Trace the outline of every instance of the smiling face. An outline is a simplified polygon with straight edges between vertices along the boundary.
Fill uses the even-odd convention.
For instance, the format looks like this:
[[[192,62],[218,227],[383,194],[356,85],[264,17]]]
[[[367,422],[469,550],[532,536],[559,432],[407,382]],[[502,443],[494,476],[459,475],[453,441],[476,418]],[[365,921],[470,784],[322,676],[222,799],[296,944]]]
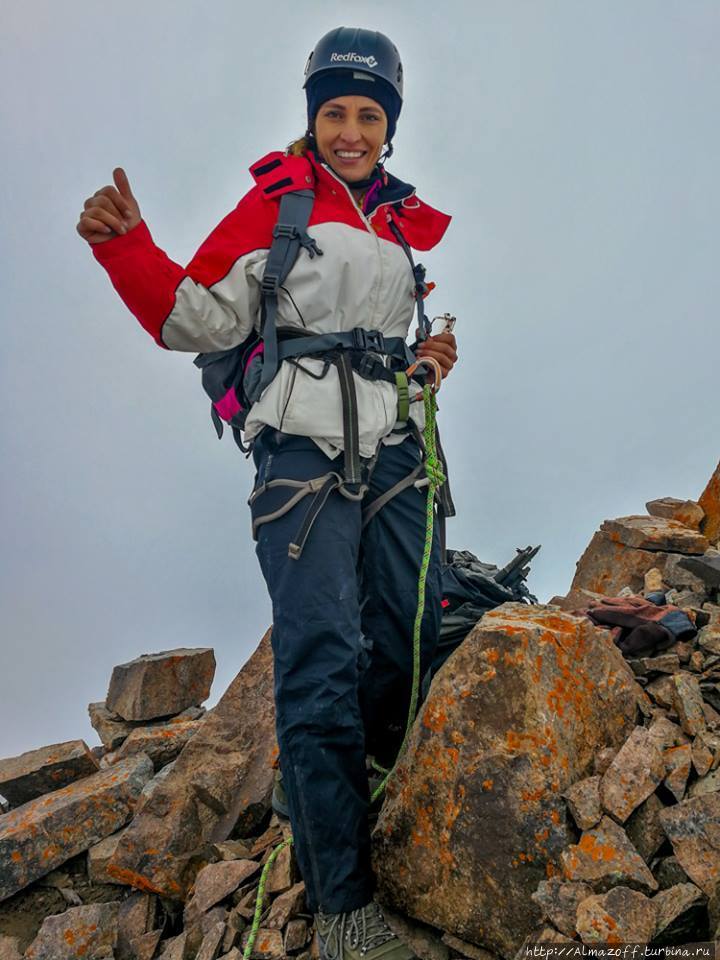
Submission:
[[[314,130],[317,147],[321,156],[337,174],[349,183],[366,179],[375,167],[384,146],[387,132],[387,118],[384,110],[377,102],[367,97],[356,95],[348,95],[335,98],[322,104],[315,118]]]

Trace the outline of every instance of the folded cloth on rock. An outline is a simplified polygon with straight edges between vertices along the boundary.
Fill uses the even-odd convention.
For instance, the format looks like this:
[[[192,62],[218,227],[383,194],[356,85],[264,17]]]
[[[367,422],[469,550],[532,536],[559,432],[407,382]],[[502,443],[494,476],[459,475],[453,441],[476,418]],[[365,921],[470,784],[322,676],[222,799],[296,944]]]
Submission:
[[[574,611],[578,615],[587,615],[596,625],[610,628],[614,641],[625,657],[651,656],[680,640],[690,640],[697,634],[697,628],[687,612],[671,604],[660,604],[642,596],[632,595],[620,597],[609,597],[592,603],[587,607]]]

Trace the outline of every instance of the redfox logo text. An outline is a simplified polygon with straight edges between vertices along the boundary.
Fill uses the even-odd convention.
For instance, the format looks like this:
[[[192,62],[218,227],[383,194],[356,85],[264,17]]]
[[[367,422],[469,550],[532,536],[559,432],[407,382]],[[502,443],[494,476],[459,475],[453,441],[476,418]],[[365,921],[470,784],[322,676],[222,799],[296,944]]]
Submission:
[[[339,53],[332,53],[330,57],[330,62],[344,62],[361,63],[369,67],[373,68],[377,66],[378,62],[375,57],[371,55],[365,57],[353,52],[341,54]]]

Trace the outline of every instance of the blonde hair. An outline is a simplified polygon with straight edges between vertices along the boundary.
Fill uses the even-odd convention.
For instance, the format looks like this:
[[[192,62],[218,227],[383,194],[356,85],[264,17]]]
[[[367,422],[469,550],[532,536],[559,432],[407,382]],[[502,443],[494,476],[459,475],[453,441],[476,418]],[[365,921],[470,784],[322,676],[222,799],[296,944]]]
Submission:
[[[310,142],[309,138],[306,134],[290,143],[286,149],[286,155],[295,156],[305,156],[310,146]]]

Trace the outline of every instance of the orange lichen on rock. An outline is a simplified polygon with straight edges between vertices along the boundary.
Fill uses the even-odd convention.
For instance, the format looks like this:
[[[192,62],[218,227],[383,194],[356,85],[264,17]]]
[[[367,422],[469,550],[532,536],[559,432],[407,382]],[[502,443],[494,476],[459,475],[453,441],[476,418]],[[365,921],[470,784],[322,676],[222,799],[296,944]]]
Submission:
[[[577,846],[584,853],[588,854],[593,861],[601,861],[608,862],[614,860],[618,855],[618,851],[610,844],[599,842],[597,838],[591,834],[585,833],[581,838]]]
[[[119,867],[111,862],[107,867],[107,874],[111,877],[129,886],[142,890],[143,892],[164,895],[170,892],[175,894],[180,893],[180,889],[179,885],[171,881],[167,885],[167,891],[154,884],[145,877],[129,869]]]
[[[455,703],[455,698],[448,696],[443,704],[439,699],[429,701],[426,706],[423,716],[423,724],[429,729],[436,733],[441,732],[448,720],[448,714],[445,707],[452,707]]]

